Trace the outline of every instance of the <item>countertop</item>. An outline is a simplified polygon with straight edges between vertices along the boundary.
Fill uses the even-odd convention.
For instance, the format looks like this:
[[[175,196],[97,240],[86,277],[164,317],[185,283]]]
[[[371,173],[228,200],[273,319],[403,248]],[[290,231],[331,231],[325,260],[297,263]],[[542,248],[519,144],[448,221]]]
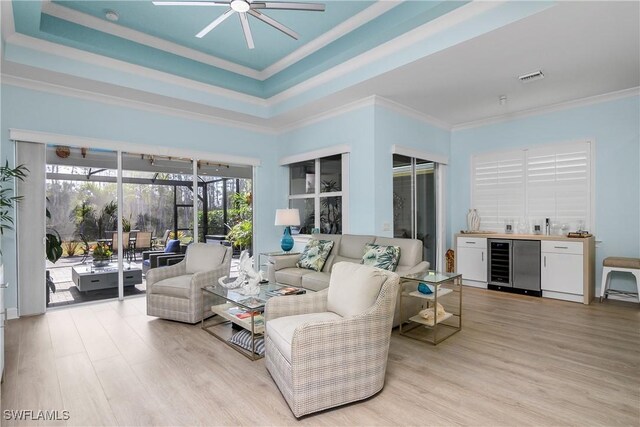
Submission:
[[[541,240],[564,241],[584,242],[595,238],[594,236],[583,238],[572,238],[562,235],[546,235],[524,234],[489,233],[457,233],[454,237],[479,238],[508,239],[523,240]]]

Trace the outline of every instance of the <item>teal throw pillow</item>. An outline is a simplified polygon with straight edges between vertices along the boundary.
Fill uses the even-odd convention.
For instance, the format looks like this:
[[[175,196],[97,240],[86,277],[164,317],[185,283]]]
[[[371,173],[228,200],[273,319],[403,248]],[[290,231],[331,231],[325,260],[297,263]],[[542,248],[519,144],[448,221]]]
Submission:
[[[369,265],[386,270],[395,271],[399,262],[400,254],[400,247],[396,246],[385,246],[373,244],[365,244],[365,252],[363,257],[362,264]]]
[[[318,272],[321,271],[335,242],[328,240],[324,240],[310,239],[300,257],[296,265],[297,267],[301,268],[310,269]]]

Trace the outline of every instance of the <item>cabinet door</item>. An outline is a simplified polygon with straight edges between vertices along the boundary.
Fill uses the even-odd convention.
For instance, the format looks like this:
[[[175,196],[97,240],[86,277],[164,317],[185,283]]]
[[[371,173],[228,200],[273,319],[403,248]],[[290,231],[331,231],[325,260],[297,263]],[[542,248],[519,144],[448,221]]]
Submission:
[[[486,249],[471,248],[465,247],[458,247],[457,272],[461,274],[464,280],[470,280],[482,282],[487,282],[487,262]]]
[[[555,253],[542,253],[541,284],[541,290],[583,295],[583,256],[575,254]]]

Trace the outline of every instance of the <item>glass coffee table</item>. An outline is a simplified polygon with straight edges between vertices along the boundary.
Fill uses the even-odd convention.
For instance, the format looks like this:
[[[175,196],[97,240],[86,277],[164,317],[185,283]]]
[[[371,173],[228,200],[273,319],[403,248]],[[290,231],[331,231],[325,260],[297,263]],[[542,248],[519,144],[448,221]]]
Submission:
[[[241,294],[240,288],[232,289],[226,288],[218,284],[202,287],[203,315],[210,310],[214,315],[206,320],[203,316],[201,323],[201,328],[210,334],[221,340],[251,360],[256,360],[265,356],[256,353],[257,340],[262,339],[264,332],[264,308],[267,300],[275,296],[279,296],[283,289],[289,288],[298,290],[301,295],[305,290],[275,283],[267,283],[260,286],[259,294],[250,296]],[[241,328],[250,332],[250,348],[244,348],[239,345],[229,341],[234,331],[230,324],[236,325],[236,329]],[[228,334],[230,329],[232,334]]]

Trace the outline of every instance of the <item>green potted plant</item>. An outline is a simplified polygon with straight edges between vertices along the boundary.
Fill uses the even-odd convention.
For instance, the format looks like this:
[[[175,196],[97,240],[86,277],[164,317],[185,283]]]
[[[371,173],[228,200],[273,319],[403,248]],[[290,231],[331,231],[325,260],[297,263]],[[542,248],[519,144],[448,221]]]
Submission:
[[[47,228],[45,243],[46,243],[45,252],[46,257],[51,263],[55,263],[61,258],[63,253],[62,240],[56,229]],[[47,289],[46,296],[46,304],[49,305],[50,299],[50,293],[55,293],[56,291],[55,283],[51,277],[49,269],[46,272],[46,285]],[[47,207],[45,211],[46,218],[51,219],[51,213]],[[47,197],[47,203],[49,200]]]
[[[102,267],[107,265],[111,262],[111,257],[113,253],[109,247],[105,242],[99,242],[96,246],[93,251],[93,262],[94,266],[98,267]]]
[[[13,209],[16,203],[22,199],[22,196],[12,195],[14,189],[5,187],[7,182],[16,179],[23,181],[26,177],[28,170],[24,165],[19,165],[14,168],[10,168],[8,161],[6,161],[5,165],[0,167],[0,235],[4,234],[4,230],[12,230],[14,222],[13,217]],[[2,253],[0,250],[0,256]]]

